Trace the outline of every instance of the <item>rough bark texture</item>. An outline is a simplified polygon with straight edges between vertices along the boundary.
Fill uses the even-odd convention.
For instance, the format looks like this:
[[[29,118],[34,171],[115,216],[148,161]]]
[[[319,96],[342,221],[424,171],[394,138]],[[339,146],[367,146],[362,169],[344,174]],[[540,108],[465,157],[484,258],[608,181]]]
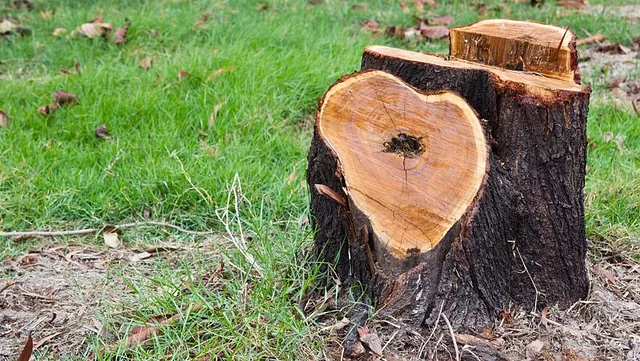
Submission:
[[[415,326],[433,325],[442,309],[456,329],[475,330],[492,325],[500,311],[519,307],[540,309],[556,303],[566,307],[588,294],[588,284],[585,265],[586,249],[583,195],[586,154],[586,123],[589,95],[589,88],[578,91],[546,89],[540,93],[515,81],[506,80],[487,67],[467,67],[457,61],[434,63],[385,53],[380,46],[366,49],[362,62],[362,70],[384,70],[422,91],[450,90],[459,93],[486,122],[486,136],[491,147],[488,175],[472,209],[450,231],[443,241],[427,255],[418,256],[395,274],[385,274],[376,268],[375,250],[369,250],[367,220],[348,204],[346,208],[328,197],[319,195],[313,185],[323,183],[349,200],[343,189],[345,183],[336,157],[316,132],[312,140],[307,176],[311,191],[312,220],[317,230],[315,245],[319,259],[335,264],[335,270],[345,284],[362,283],[380,311]]]

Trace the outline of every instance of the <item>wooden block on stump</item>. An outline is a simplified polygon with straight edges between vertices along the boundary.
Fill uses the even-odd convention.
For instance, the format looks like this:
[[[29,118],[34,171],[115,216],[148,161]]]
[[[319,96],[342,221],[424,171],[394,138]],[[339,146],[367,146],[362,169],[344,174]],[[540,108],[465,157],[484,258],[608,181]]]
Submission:
[[[342,78],[328,90],[320,106],[308,161],[307,178],[310,186],[312,220],[316,228],[315,247],[319,259],[334,264],[338,275],[346,285],[363,285],[379,312],[416,327],[432,325],[442,309],[458,330],[478,330],[493,324],[500,311],[517,307],[539,309],[556,304],[567,307],[587,294],[588,286],[585,262],[586,244],[583,199],[586,151],[586,123],[590,88],[580,85],[574,34],[563,29],[535,23],[491,20],[451,30],[451,55],[450,59],[374,45],[365,49],[361,72]]]

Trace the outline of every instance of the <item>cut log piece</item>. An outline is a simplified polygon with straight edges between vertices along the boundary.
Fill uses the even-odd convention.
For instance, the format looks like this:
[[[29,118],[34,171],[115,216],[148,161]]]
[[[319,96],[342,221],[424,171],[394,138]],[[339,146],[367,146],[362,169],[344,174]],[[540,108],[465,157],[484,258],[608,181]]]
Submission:
[[[452,58],[471,61],[512,70],[534,72],[566,80],[575,80],[578,84],[580,80],[577,64],[577,54],[575,50],[575,35],[566,29],[553,26],[530,22],[507,20],[485,20],[474,24],[450,29],[450,54]]]
[[[508,63],[449,59],[374,45],[365,49],[361,72],[345,77],[331,87],[320,104],[309,157],[307,177],[310,186],[312,219],[317,231],[314,244],[319,259],[333,264],[336,273],[346,285],[363,285],[379,313],[413,326],[431,326],[443,312],[458,330],[476,330],[493,325],[501,311],[515,308],[538,309],[556,304],[567,307],[587,294],[588,284],[585,265],[586,245],[583,199],[586,152],[586,121],[590,89],[579,84],[575,67],[563,61],[576,58],[573,33],[566,34],[567,55],[531,62],[528,50],[545,43],[545,35],[558,44],[561,27],[554,32],[545,25],[527,23],[529,34],[518,33],[518,51],[528,71],[498,68]],[[513,37],[510,20],[505,22],[506,33],[482,29],[481,35],[499,39],[488,42],[489,54],[494,44],[507,44]],[[452,50],[458,46],[452,31]]]

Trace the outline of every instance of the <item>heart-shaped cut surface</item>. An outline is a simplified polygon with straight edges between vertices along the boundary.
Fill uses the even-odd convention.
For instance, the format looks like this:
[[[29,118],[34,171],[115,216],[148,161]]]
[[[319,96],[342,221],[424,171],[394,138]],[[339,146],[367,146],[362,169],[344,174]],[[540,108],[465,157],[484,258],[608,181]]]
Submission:
[[[352,205],[368,218],[376,238],[394,257],[401,259],[410,254],[429,251],[439,243],[450,229],[469,209],[481,187],[487,171],[488,150],[480,120],[464,99],[452,92],[426,94],[417,91],[396,77],[381,71],[368,71],[349,76],[333,86],[326,94],[317,117],[317,130],[320,136],[336,155],[345,180],[347,193]]]

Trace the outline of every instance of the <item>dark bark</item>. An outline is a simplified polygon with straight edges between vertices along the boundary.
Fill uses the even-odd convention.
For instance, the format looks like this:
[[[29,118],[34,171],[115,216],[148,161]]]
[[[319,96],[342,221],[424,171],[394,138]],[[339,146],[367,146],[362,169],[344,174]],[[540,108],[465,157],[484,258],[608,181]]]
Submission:
[[[311,210],[313,223],[316,228],[315,246],[319,259],[334,264],[338,276],[347,284],[357,282],[367,286],[367,293],[382,312],[415,326],[427,326],[435,323],[441,308],[458,330],[477,330],[492,325],[499,312],[515,306],[540,309],[556,304],[565,307],[586,296],[588,289],[585,261],[586,249],[583,197],[586,153],[586,123],[589,95],[588,87],[581,91],[556,90],[538,96],[516,82],[504,80],[488,69],[454,67],[390,56],[366,50],[362,62],[362,70],[384,70],[422,91],[450,90],[459,93],[486,122],[486,132],[491,149],[486,182],[476,199],[475,207],[465,215],[436,248],[399,265],[394,273],[380,265],[381,258],[375,249],[371,251],[366,219],[350,204],[344,207],[328,197],[318,195],[313,184],[325,184],[348,199],[343,190],[344,180],[334,155],[316,132],[312,142],[307,176],[311,191]]]

